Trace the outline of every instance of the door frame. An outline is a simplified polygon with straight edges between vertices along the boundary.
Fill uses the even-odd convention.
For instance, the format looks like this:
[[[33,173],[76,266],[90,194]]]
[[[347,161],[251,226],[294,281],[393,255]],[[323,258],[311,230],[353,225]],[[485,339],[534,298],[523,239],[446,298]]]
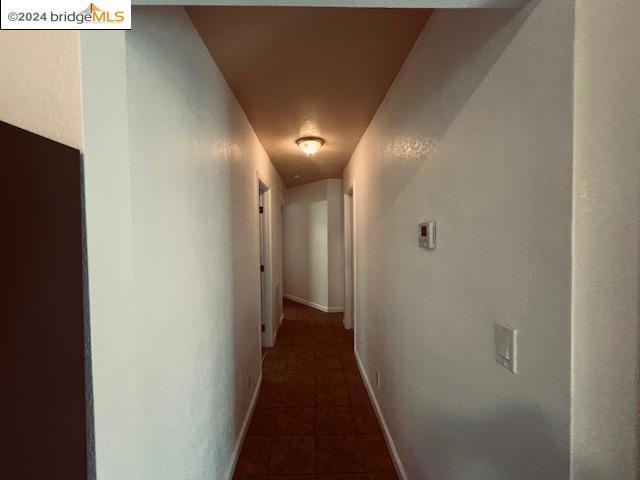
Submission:
[[[257,196],[255,205],[259,208],[262,195],[263,214],[258,213],[258,240],[257,244],[258,252],[258,267],[264,264],[264,272],[259,272],[258,279],[258,283],[260,294],[260,312],[258,326],[260,333],[260,343],[261,347],[273,347],[273,333],[274,329],[273,320],[273,269],[272,246],[272,192],[271,187],[267,181],[256,171],[257,187],[256,191]],[[264,325],[264,331],[262,331],[262,325]]]
[[[343,323],[344,328],[356,330],[357,309],[356,294],[357,290],[356,281],[357,256],[356,253],[356,216],[355,185],[352,185],[344,194],[344,228],[345,250],[345,313]]]

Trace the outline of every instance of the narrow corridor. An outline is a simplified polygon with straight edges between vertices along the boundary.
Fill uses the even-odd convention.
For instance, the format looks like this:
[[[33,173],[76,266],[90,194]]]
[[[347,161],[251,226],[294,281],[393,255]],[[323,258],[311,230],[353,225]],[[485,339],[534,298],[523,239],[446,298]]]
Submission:
[[[385,441],[357,366],[353,350],[353,332],[342,329],[342,313],[327,314],[285,299],[285,318],[279,332],[276,347],[267,350],[264,358],[262,387],[240,456],[234,480],[388,480],[397,478]]]

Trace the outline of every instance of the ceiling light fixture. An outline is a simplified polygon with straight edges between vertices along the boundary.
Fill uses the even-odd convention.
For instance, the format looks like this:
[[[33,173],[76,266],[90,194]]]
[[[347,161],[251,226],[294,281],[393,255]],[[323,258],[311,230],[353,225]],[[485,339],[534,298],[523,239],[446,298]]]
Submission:
[[[300,149],[306,156],[310,157],[314,155],[322,146],[324,144],[324,140],[318,137],[302,137],[304,138],[299,138],[296,142]]]

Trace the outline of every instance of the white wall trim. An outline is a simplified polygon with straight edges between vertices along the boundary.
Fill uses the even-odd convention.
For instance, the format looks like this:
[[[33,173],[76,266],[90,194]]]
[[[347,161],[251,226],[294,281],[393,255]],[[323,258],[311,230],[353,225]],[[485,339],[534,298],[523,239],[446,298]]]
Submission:
[[[355,240],[356,242],[355,215],[355,182],[354,180],[348,189],[343,185],[343,205],[343,214],[344,266],[344,303],[345,303],[343,323],[344,328],[350,330],[355,330],[355,315],[356,307],[355,294],[356,279],[355,275],[356,269]]]
[[[249,424],[256,406],[262,380],[262,373],[261,373],[253,393],[251,403],[243,421],[241,431],[234,448],[233,461],[231,467],[226,476],[227,480],[233,480],[234,474],[243,444],[245,438],[248,430]],[[261,357],[260,361],[262,361]]]
[[[284,314],[283,312],[280,316],[277,326],[277,327],[274,332],[272,340],[272,345],[274,345],[275,347],[278,332],[279,332],[280,325],[281,326],[284,319]]]
[[[373,405],[377,416],[382,428],[385,440],[390,451],[396,472],[401,480],[407,480],[408,478],[390,433],[373,389],[362,363],[358,353],[356,349],[354,349],[355,356],[357,365],[365,384],[366,389]]]
[[[322,311],[326,313],[330,313],[343,312],[344,308],[343,306],[337,307],[330,307],[312,302],[289,294],[284,293],[283,297],[293,301],[316,309]]]

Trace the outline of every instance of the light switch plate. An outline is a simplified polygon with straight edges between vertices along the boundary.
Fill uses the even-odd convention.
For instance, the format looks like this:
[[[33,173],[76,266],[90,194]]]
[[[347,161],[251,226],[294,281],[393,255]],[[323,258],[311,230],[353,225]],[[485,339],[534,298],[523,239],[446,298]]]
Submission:
[[[419,237],[419,248],[426,250],[434,250],[436,246],[436,226],[435,221],[429,221],[418,225]]]
[[[495,323],[495,358],[497,362],[515,374],[517,374],[517,330]]]

